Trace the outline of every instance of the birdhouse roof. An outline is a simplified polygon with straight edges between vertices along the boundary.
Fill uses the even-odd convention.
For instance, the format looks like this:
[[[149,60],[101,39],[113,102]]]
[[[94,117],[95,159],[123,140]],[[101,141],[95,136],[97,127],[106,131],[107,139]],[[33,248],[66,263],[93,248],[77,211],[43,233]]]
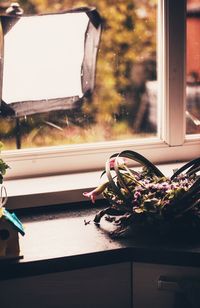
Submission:
[[[0,219],[3,218],[5,219],[12,224],[14,228],[16,228],[18,232],[19,232],[23,235],[25,234],[23,226],[21,222],[15,214],[13,212],[12,214],[3,207],[1,208],[0,209]]]

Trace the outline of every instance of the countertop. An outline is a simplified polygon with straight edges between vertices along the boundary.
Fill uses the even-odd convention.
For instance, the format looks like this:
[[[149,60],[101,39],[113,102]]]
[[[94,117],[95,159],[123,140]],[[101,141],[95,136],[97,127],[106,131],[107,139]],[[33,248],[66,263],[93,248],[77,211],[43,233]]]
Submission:
[[[148,236],[142,238],[135,234],[131,237],[116,239],[111,238],[108,231],[113,230],[113,224],[103,220],[99,228],[93,223],[93,219],[96,213],[106,205],[103,201],[99,201],[96,206],[86,202],[70,205],[54,206],[37,209],[31,209],[15,211],[24,224],[26,234],[23,238],[20,234],[20,246],[23,259],[0,262],[0,279],[5,279],[50,273],[117,263],[124,262],[140,262],[175,265],[200,267],[200,239],[185,238],[173,239]],[[85,224],[84,220],[89,222],[91,223]]]

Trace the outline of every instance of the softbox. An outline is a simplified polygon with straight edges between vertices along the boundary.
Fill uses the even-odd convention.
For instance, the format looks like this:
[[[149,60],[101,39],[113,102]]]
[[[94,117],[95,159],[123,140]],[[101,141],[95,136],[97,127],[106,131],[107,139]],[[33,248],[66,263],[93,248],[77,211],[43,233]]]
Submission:
[[[11,115],[18,117],[34,114],[58,110],[70,110],[76,108],[81,104],[83,97],[91,94],[94,88],[96,60],[101,30],[101,19],[96,9],[90,8],[80,8],[61,13],[53,14],[30,16],[1,16],[1,42],[0,75],[1,115]]]

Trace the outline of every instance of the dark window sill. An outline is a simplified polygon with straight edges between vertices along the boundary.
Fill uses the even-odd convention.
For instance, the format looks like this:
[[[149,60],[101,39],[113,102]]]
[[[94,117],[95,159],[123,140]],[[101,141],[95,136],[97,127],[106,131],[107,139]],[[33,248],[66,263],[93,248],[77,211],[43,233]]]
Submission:
[[[73,204],[73,206],[52,207],[47,210],[42,208],[18,210],[17,213],[22,220],[25,227],[26,237],[20,237],[21,254],[25,257],[19,261],[3,262],[0,263],[0,279],[4,279],[43,274],[47,273],[78,269],[123,262],[139,262],[163,264],[187,266],[200,266],[200,243],[186,243],[184,239],[174,242],[167,239],[164,240],[152,238],[141,239],[136,234],[133,238],[125,239],[112,239],[108,233],[108,229],[112,226],[107,222],[102,222],[100,229],[92,222],[95,215],[101,208],[105,206],[105,202],[99,200],[95,207],[90,203],[86,203]],[[87,225],[84,224],[84,219],[92,221]]]

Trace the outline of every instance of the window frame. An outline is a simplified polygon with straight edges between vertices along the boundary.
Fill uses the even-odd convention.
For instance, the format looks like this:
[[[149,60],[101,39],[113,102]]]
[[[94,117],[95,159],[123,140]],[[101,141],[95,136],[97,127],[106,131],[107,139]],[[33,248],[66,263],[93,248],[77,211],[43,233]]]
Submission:
[[[172,0],[158,0],[158,76],[159,82],[158,101],[161,102],[158,107],[158,136],[154,138],[104,142],[99,142],[91,144],[85,144],[50,147],[5,151],[2,152],[2,156],[11,167],[7,174],[7,178],[21,178],[37,176],[81,172],[85,172],[102,169],[107,158],[114,153],[127,149],[137,151],[155,163],[164,163],[190,160],[200,155],[200,135],[185,135],[185,95],[186,89],[185,74],[186,58],[185,54],[186,46],[186,0],[177,0],[176,3]]]

